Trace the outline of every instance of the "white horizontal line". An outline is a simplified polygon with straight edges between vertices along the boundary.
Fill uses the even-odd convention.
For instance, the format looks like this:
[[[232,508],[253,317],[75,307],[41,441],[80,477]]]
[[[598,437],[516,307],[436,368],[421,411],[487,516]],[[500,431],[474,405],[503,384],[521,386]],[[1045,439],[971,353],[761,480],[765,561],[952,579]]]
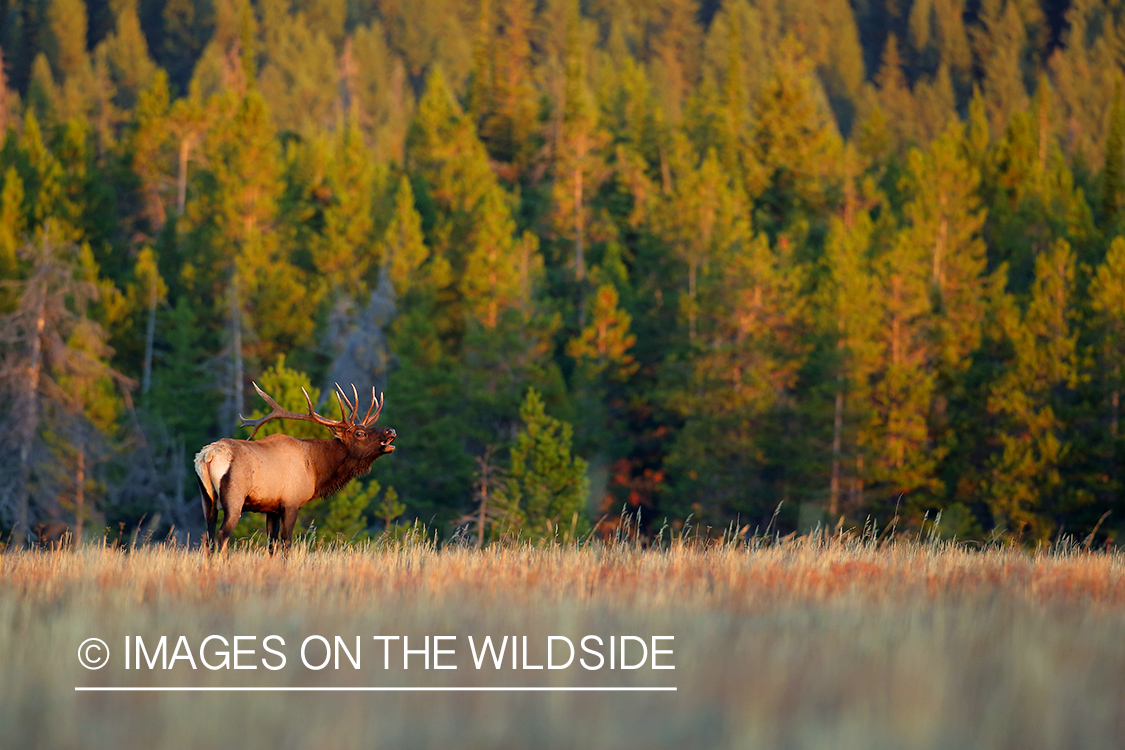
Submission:
[[[640,687],[618,686],[605,687],[597,686],[548,687],[536,686],[527,687],[511,686],[488,687],[478,686],[393,687],[385,686],[337,687],[304,687],[290,686],[268,687],[248,687],[124,686],[94,686],[92,687],[75,687],[75,692],[676,692],[678,687]]]

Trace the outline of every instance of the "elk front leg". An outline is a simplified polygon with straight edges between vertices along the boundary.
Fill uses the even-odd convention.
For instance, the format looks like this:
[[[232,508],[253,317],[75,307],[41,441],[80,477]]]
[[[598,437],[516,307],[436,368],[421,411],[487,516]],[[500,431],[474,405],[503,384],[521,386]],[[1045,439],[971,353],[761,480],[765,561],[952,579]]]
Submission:
[[[274,554],[276,545],[278,546],[280,519],[279,513],[273,512],[266,512],[266,526],[268,541],[268,551],[271,556]]]

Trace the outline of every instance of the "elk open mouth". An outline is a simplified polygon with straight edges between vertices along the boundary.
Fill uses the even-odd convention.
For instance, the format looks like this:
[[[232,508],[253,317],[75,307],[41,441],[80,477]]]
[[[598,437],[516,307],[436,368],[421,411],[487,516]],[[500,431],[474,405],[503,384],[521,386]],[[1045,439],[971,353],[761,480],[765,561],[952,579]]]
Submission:
[[[395,446],[392,444],[397,436],[392,434],[388,437],[381,443],[384,453],[394,452]]]

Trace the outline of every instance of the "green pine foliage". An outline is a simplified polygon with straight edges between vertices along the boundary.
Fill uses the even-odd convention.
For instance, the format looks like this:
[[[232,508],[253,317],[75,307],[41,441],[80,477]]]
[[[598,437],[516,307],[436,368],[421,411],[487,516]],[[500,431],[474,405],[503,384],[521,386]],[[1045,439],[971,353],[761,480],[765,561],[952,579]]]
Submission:
[[[533,538],[540,537],[562,541],[573,541],[586,530],[585,509],[589,488],[586,460],[572,454],[573,427],[567,423],[547,415],[541,395],[534,389],[529,389],[520,411],[522,426],[511,449],[509,478],[498,493],[497,503],[509,511],[508,520],[524,534]]]
[[[1083,489],[1063,480],[1062,469],[1067,462],[1069,449],[1066,430],[1070,396],[1079,385],[1080,369],[1074,310],[1075,256],[1065,240],[1058,240],[1036,261],[1036,275],[1027,309],[1022,313],[1012,305],[1001,312],[1000,322],[1013,356],[1002,376],[993,385],[987,410],[996,418],[997,442],[985,488],[996,526],[1030,534],[1033,538],[1046,539],[1054,530],[1060,513]]]
[[[491,455],[487,534],[559,537],[615,526],[623,507],[647,534],[675,522],[803,529],[825,520],[915,529],[942,512],[942,534],[1040,539],[1098,529],[1098,544],[1125,531],[1125,437],[1122,433],[1123,134],[1121,4],[1075,0],[1061,19],[1028,2],[928,0],[908,4],[665,0],[647,3],[506,0],[397,2],[172,0],[158,4],[14,1],[0,19],[0,310],[5,358],[23,358],[0,378],[0,420],[27,440],[0,442],[18,489],[0,493],[0,533],[53,514],[74,525],[161,517],[199,538],[189,459],[207,441],[237,434],[235,414],[258,409],[255,380],[292,409],[330,389],[329,373],[345,360],[387,394],[381,422],[398,430],[397,451],[335,497],[309,505],[300,523],[326,539],[355,539],[387,525],[422,523],[450,537],[480,503],[480,459]],[[28,390],[30,287],[65,256],[67,271],[50,283],[76,291],[51,300],[36,390]],[[306,424],[270,423],[265,430],[322,438]],[[50,264],[26,250],[50,246]]]

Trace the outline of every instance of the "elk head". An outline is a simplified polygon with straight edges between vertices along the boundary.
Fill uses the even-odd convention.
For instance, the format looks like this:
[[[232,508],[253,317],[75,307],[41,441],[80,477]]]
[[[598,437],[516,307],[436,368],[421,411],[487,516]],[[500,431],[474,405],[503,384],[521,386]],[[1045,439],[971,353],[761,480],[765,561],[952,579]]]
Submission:
[[[346,447],[351,458],[367,465],[378,457],[394,451],[395,429],[373,427],[383,407],[384,399],[377,396],[373,385],[371,405],[361,421],[357,422],[359,403],[358,393],[353,383],[353,401],[349,399],[337,382],[334,393],[341,410],[341,420],[328,419],[316,413],[306,389],[302,388],[309,414],[300,414],[283,409],[254,382],[255,389],[271,408],[271,413],[257,420],[249,420],[239,415],[241,426],[254,426],[249,440],[253,439],[261,425],[274,418],[314,422],[325,427]]]

